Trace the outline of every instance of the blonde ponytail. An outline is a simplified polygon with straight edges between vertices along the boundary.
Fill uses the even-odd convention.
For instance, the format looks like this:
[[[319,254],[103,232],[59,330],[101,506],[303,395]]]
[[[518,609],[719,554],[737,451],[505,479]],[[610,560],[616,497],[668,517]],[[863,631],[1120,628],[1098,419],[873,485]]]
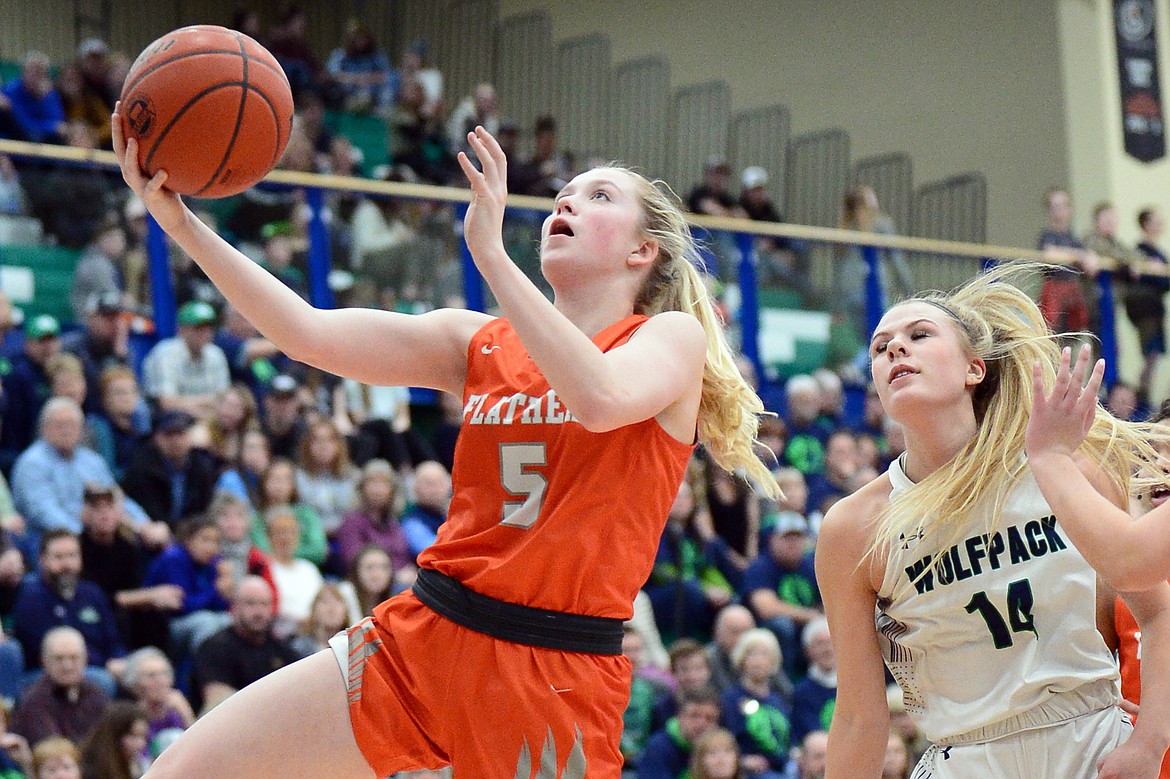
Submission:
[[[715,462],[726,470],[744,473],[771,497],[779,496],[781,491],[770,471],[754,452],[759,419],[765,412],[762,402],[740,374],[702,278],[697,269],[698,253],[685,218],[673,194],[663,182],[651,181],[628,169],[619,167],[638,181],[643,209],[643,232],[658,242],[659,254],[635,302],[635,312],[651,316],[664,311],[680,311],[696,316],[706,333],[707,350],[698,420],[698,437]]]

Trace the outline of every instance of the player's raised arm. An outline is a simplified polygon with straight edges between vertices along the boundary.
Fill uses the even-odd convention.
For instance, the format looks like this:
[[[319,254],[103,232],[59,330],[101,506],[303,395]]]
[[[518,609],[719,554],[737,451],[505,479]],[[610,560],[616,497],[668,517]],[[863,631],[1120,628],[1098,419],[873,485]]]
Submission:
[[[1164,505],[1135,520],[1100,494],[1083,474],[1080,447],[1093,424],[1103,369],[1101,360],[1088,372],[1089,354],[1087,345],[1080,351],[1075,365],[1071,365],[1071,350],[1063,349],[1055,382],[1051,391],[1046,390],[1039,366],[1033,370],[1033,406],[1026,433],[1026,448],[1030,467],[1045,498],[1073,542],[1092,566],[1114,587],[1122,591],[1136,591],[1155,586],[1170,576],[1170,508]]]
[[[336,374],[372,384],[422,386],[460,393],[466,368],[466,349],[472,334],[489,319],[486,315],[462,310],[441,310],[418,316],[363,309],[320,310],[313,307],[259,265],[247,258],[194,216],[178,195],[166,189],[167,172],[162,171],[149,180],[137,165],[137,141],[123,138],[121,118],[116,111],[111,118],[114,146],[126,183],[139,195],[162,228],[189,254],[228,300],[261,332],[291,358]]]
[[[458,159],[472,187],[473,199],[465,219],[465,233],[472,255],[508,318],[551,385],[579,421],[591,430],[603,431],[656,416],[698,385],[706,356],[706,338],[696,317],[677,311],[652,319],[626,345],[604,353],[589,340],[600,328],[630,314],[642,286],[659,257],[660,242],[643,230],[642,181],[619,169],[605,168],[585,172],[564,187],[542,232],[542,270],[557,291],[556,304],[550,303],[505,254],[502,237],[502,221],[506,196],[506,156],[494,138],[481,127],[467,137],[483,168],[480,172],[462,152]]]

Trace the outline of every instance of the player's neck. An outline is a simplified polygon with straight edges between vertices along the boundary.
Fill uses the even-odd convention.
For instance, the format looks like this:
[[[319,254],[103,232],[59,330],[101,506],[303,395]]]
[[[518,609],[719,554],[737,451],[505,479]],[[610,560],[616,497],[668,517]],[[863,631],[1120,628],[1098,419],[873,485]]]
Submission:
[[[920,425],[905,425],[904,430],[906,445],[906,453],[903,462],[903,469],[909,479],[917,483],[948,463],[968,442],[977,432],[977,424],[972,410],[968,408],[966,413],[956,419],[955,415],[938,414],[932,422]]]
[[[595,287],[583,288],[566,291],[558,291],[555,298],[555,307],[579,329],[591,338],[609,326],[632,314],[632,309],[627,292],[623,289],[599,289]]]

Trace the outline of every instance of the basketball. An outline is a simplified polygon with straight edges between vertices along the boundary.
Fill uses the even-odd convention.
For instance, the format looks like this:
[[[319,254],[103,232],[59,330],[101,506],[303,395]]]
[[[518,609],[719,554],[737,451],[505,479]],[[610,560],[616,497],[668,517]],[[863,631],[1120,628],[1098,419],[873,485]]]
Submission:
[[[132,65],[120,98],[124,134],[138,140],[140,167],[151,177],[161,170],[168,171],[166,187],[178,193],[205,198],[221,198],[241,192],[257,183],[274,168],[288,144],[294,108],[288,80],[274,56],[249,36],[219,26],[191,26],[172,31],[147,47]]]

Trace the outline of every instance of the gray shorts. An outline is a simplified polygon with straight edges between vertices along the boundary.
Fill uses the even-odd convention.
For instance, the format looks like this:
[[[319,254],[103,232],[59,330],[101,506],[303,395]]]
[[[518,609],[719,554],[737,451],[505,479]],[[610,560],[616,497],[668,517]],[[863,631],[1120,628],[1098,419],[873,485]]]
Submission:
[[[1122,743],[1133,730],[1129,716],[1114,705],[1058,723],[1015,733],[990,741],[947,746],[934,744],[926,751],[911,775],[911,779],[1077,779],[1097,779],[1097,761]]]

